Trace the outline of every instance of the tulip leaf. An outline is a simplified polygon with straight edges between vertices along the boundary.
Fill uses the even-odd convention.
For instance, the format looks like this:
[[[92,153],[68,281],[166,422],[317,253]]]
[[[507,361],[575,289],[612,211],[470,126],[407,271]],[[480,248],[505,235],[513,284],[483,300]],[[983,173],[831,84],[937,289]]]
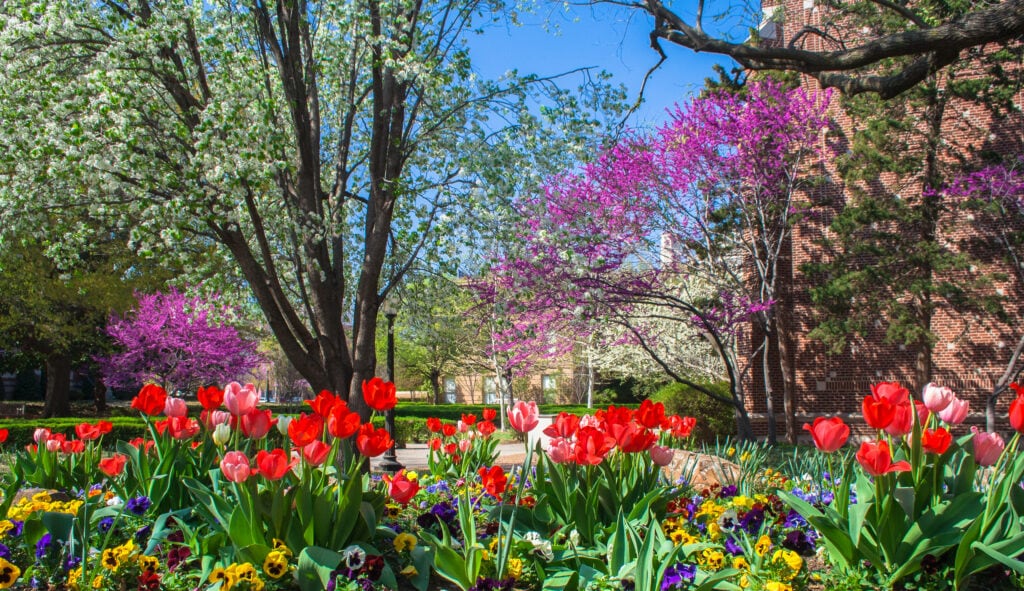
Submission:
[[[301,591],[322,591],[329,584],[333,572],[342,561],[343,556],[335,551],[326,548],[315,546],[309,546],[301,551],[298,560],[296,576]]]

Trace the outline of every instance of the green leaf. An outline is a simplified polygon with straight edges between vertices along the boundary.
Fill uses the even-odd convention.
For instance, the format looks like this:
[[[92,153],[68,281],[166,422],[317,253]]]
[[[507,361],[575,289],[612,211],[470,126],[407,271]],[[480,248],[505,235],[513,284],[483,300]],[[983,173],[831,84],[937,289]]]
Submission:
[[[338,566],[343,558],[341,554],[326,548],[315,546],[311,546],[302,550],[298,558],[296,577],[301,591],[321,591],[330,583],[331,574]]]
[[[43,512],[41,518],[41,522],[54,539],[60,542],[64,542],[71,539],[71,534],[75,521],[75,516],[67,513],[47,512]]]

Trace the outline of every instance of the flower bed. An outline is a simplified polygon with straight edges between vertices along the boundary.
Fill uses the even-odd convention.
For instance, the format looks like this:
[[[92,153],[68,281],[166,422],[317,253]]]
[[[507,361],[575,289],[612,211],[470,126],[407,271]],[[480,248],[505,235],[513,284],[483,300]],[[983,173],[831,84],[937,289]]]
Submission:
[[[793,454],[781,468],[767,465],[774,452],[761,444],[725,444],[717,453],[738,463],[711,484],[674,462],[676,449],[688,446],[695,419],[665,415],[663,406],[646,402],[634,409],[611,406],[586,417],[561,412],[545,430],[547,449],[526,448],[523,464],[509,471],[496,463],[495,410],[464,414],[457,420],[426,419],[430,447],[429,470],[380,476],[365,471],[367,458],[382,454],[393,443],[385,430],[364,421],[336,396],[324,391],[298,417],[278,417],[258,406],[256,388],[231,383],[225,390],[201,388],[199,415],[155,386],[146,386],[132,402],[145,426],[144,435],[103,444],[115,428],[113,422],[79,423],[68,434],[38,428],[29,447],[9,453],[0,524],[0,588],[73,589],[458,589],[468,591],[499,589],[758,589],[781,591],[827,585],[837,588],[947,588],[994,575],[1008,582],[1024,545],[1020,516],[1024,463],[1016,452],[1017,436],[1007,445],[994,433],[951,434],[966,411],[948,390],[928,389],[917,403],[896,384],[880,384],[864,402],[866,418],[880,438],[862,444],[856,456],[842,453],[850,430],[840,419],[820,419],[807,426],[818,449]],[[364,384],[363,397],[378,413],[395,405],[394,385],[375,379]],[[509,409],[508,423],[521,434],[539,428],[535,404],[519,402]],[[1024,429],[1024,387],[1009,412],[1015,429]],[[663,467],[671,464],[681,475],[670,482]]]

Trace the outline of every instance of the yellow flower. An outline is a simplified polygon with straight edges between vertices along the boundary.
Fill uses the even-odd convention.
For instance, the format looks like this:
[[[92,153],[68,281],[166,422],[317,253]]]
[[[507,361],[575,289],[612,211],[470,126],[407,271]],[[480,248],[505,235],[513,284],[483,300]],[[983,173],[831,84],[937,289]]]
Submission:
[[[731,457],[735,455],[736,451],[737,450],[733,447],[729,447],[726,453],[728,457]]]
[[[406,470],[405,475],[409,480],[417,480],[419,477],[418,473],[414,471],[407,471]]]
[[[400,533],[394,538],[393,543],[395,550],[399,552],[410,551],[416,547],[417,543],[416,537],[414,535],[407,533]]]
[[[784,577],[787,581],[793,579],[799,572],[803,565],[803,559],[794,551],[787,549],[783,549],[775,552],[772,557],[772,563],[780,565],[787,571]]]
[[[740,570],[749,570],[750,566],[744,556],[738,556],[733,558],[732,564],[732,568]]]
[[[96,575],[92,582],[92,589],[102,589],[104,580],[102,575]]]
[[[721,529],[717,521],[714,521],[707,524],[707,533],[711,540],[716,540],[720,537],[721,533]]]
[[[743,574],[739,579],[738,583],[739,587],[745,589],[750,586],[750,582],[748,574]]]
[[[116,549],[112,549],[108,548],[103,551],[101,563],[104,568],[116,572],[120,565],[120,561]]]
[[[237,582],[237,578],[233,572],[235,571],[222,568],[215,568],[209,576],[208,581],[211,583],[221,582],[221,591],[229,591]]]
[[[159,567],[159,561],[156,557],[143,555],[138,555],[138,563],[141,570],[145,572],[155,573]]]
[[[704,565],[710,570],[716,571],[721,569],[724,565],[724,554],[720,551],[711,548],[707,548],[701,552],[701,556]]]
[[[754,500],[748,497],[742,495],[738,495],[732,498],[732,504],[735,508],[739,508],[748,509],[752,508],[754,504]]]
[[[0,539],[6,536],[7,532],[14,528],[13,523],[9,520],[2,520],[0,523]]]
[[[762,535],[757,541],[754,548],[756,553],[761,557],[765,556],[770,550],[772,546],[770,538],[766,535]]]
[[[293,556],[292,552],[285,543],[281,539],[274,538],[272,541],[272,546],[273,550],[281,552],[286,558],[290,560]]]
[[[71,591],[80,591],[79,583],[82,577],[82,567],[77,567],[69,571],[68,576],[67,584]]]
[[[288,559],[282,551],[278,550],[273,550],[267,554],[263,564],[263,571],[272,579],[278,579],[288,572]]]
[[[509,575],[517,580],[522,576],[523,566],[523,561],[518,558],[509,558],[507,566]]]
[[[412,565],[408,565],[400,571],[400,574],[410,578],[418,575],[417,569]]]
[[[234,564],[229,567],[229,570],[233,569],[236,576],[238,577],[239,581],[252,581],[258,578],[256,569],[251,563],[247,562],[239,564]]]
[[[788,584],[776,581],[768,581],[765,585],[765,591],[793,591],[792,586]]]
[[[15,565],[0,557],[0,589],[7,589],[13,585],[21,575],[20,569]]]
[[[740,462],[743,463],[747,462],[750,458],[751,456],[749,452],[743,452],[740,457]]]

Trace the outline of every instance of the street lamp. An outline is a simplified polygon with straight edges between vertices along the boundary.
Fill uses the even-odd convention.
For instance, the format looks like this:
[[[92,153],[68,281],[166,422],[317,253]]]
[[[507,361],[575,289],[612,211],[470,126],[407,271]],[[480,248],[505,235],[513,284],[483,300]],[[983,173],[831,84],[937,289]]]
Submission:
[[[387,319],[387,365],[388,381],[395,383],[395,359],[394,322],[397,315],[397,303],[391,298],[387,298],[380,309]],[[392,446],[385,452],[379,468],[392,474],[405,467],[397,461],[394,439],[395,435],[395,411],[392,407],[386,413],[386,430],[392,439]]]

